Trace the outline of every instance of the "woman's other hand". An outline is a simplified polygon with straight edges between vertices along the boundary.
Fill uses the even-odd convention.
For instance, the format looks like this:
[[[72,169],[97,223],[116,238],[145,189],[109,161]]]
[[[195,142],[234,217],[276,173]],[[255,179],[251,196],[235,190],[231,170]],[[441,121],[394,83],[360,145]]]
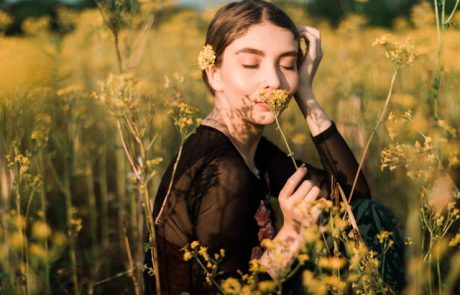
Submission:
[[[297,103],[306,120],[308,126],[311,132],[312,136],[316,136],[328,128],[332,123],[322,108],[321,108],[316,99],[313,92],[312,86],[315,75],[323,56],[321,45],[321,35],[319,30],[315,28],[306,26],[300,26],[297,29],[301,39],[304,39],[308,47],[298,70],[299,78],[299,83],[295,97]]]
[[[319,30],[315,28],[307,26],[301,26],[297,28],[301,39],[304,39],[307,45],[307,51],[304,56],[301,64],[299,70],[299,85],[298,92],[312,93],[312,86],[313,80],[322,58],[323,54],[321,46],[321,34]]]
[[[321,212],[318,206],[313,206],[313,203],[317,198],[320,192],[320,188],[314,184],[311,180],[303,180],[307,172],[307,168],[303,166],[298,169],[288,180],[280,192],[279,199],[280,207],[282,211],[284,219],[284,223],[283,226],[285,230],[299,232],[300,226],[307,227],[316,222]]]

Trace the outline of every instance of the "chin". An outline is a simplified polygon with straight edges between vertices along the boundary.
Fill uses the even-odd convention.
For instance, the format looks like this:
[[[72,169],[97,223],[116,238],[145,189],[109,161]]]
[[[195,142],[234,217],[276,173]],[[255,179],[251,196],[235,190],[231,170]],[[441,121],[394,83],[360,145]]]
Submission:
[[[254,114],[253,114],[251,122],[252,121],[255,125],[265,126],[273,124],[275,121],[275,115],[271,112],[258,112]]]

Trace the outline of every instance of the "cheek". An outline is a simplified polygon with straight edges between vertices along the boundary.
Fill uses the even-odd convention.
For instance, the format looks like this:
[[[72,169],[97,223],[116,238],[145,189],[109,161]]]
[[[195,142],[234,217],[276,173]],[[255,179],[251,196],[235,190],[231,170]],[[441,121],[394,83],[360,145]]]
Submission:
[[[245,96],[250,96],[253,92],[257,90],[256,75],[248,75],[248,71],[243,71],[236,68],[231,68],[223,73],[223,80],[224,91],[236,95]]]
[[[286,75],[286,83],[285,90],[286,88],[291,95],[292,95],[297,91],[299,84],[299,77],[298,72],[293,72],[292,74]]]

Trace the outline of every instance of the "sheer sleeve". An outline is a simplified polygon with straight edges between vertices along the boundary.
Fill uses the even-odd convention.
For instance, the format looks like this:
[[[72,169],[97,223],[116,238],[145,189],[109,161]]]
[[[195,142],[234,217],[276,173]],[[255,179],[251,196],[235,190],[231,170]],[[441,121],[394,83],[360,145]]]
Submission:
[[[321,162],[325,170],[336,178],[347,196],[350,194],[351,188],[358,168],[358,164],[351,150],[337,129],[335,124],[333,123],[329,128],[313,138],[313,141],[319,154]],[[362,171],[360,171],[354,194],[353,193],[354,198],[370,198],[370,189]]]
[[[337,180],[344,190],[345,194],[349,194],[358,166],[357,162],[353,154],[333,123],[330,127],[318,135],[312,138],[319,155],[323,168],[322,170],[306,163],[308,173],[305,178],[313,180],[321,189],[321,197],[327,197],[330,191],[332,176]],[[279,192],[286,182],[289,177],[295,172],[295,168],[290,158],[274,144],[263,138],[259,147],[258,154],[256,154],[256,162],[267,172],[270,183],[271,193],[274,197],[278,197]],[[360,174],[353,198],[370,198],[370,189],[362,173]],[[296,160],[298,165],[302,164],[302,161]]]

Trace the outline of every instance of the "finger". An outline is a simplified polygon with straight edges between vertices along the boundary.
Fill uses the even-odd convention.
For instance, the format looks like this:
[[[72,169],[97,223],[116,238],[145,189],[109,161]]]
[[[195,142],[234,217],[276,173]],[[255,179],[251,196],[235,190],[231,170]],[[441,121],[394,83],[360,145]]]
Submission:
[[[303,164],[302,166],[298,168],[296,172],[289,178],[284,186],[281,190],[279,196],[279,200],[285,199],[293,194],[298,185],[303,178],[306,174],[307,173],[307,169]]]
[[[320,30],[317,29],[312,27],[304,26],[306,27],[302,27],[298,28],[298,30],[299,34],[303,35],[308,33],[309,34],[310,34],[316,38],[320,38],[321,37],[321,33]]]
[[[318,219],[322,211],[322,207],[318,205],[316,205],[312,207],[311,212],[311,220],[312,222],[316,222]]]
[[[319,195],[321,191],[319,187],[317,186],[313,186],[308,192],[305,197],[304,200],[307,202],[311,202],[315,200]]]
[[[313,182],[309,180],[306,180],[302,182],[302,183],[299,187],[289,198],[290,202],[291,200],[294,201],[300,199],[304,199],[305,197],[312,188],[313,186]]]
[[[308,46],[308,51],[305,53],[310,55],[316,53],[317,55],[321,55],[322,54],[321,43],[321,39],[309,32],[305,32],[305,34],[301,37],[304,38]]]
[[[321,44],[321,40],[320,37],[317,36],[310,32],[306,31],[304,35],[302,36],[311,44]]]

